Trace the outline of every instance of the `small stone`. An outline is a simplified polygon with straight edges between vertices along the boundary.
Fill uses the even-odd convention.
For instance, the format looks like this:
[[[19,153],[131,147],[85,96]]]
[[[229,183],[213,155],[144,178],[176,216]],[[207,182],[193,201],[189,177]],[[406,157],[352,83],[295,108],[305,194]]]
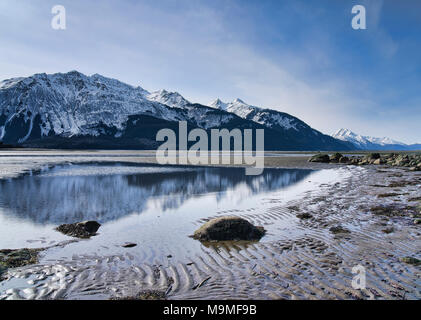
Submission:
[[[394,228],[392,227],[384,229],[381,231],[387,234],[393,233],[394,232]]]
[[[300,213],[296,215],[297,218],[302,219],[309,219],[313,217],[311,214],[307,213]]]
[[[137,246],[137,244],[135,243],[127,243],[123,245],[122,246],[122,247],[127,248],[131,248]]]
[[[119,297],[111,298],[111,300],[166,300],[166,292],[162,291],[152,290],[146,290],[140,292],[133,296],[123,297]]]
[[[336,226],[332,227],[328,230],[335,234],[344,233],[349,233],[351,232],[347,229],[346,229],[341,226]]]
[[[400,259],[400,261],[405,263],[417,266],[421,264],[421,260],[418,259],[413,257],[404,257]]]

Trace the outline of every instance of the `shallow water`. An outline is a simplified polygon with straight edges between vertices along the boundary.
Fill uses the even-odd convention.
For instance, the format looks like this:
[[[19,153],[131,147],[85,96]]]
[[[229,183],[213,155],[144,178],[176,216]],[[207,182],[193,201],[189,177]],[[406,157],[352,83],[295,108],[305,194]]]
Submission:
[[[161,265],[168,261],[184,263],[202,252],[204,245],[188,237],[204,222],[213,216],[228,215],[244,215],[253,221],[267,227],[272,223],[254,218],[276,203],[289,201],[304,191],[314,189],[314,185],[337,178],[333,170],[324,170],[323,174],[315,170],[303,169],[266,169],[260,176],[245,176],[243,168],[168,167],[152,165],[135,165],[119,163],[89,163],[85,164],[61,164],[39,167],[35,170],[27,170],[19,177],[0,180],[0,248],[49,247],[62,243],[67,245],[52,248],[42,253],[40,263],[55,266],[72,262],[95,261],[128,254],[132,264]],[[53,230],[58,224],[97,219],[102,225],[96,237],[67,244],[66,240],[73,239]],[[285,237],[296,232],[295,226],[299,219],[286,216],[282,223]],[[0,290],[15,290],[21,287],[23,281],[19,278],[1,283]],[[125,249],[121,246],[128,242],[138,244],[135,248]],[[274,236],[270,230],[261,241],[269,241]],[[31,283],[36,273],[30,271],[27,280]],[[127,261],[121,269],[127,268]]]
[[[14,179],[0,180],[0,243],[2,248],[35,247],[46,244],[50,245],[67,238],[53,230],[56,225],[87,220],[97,220],[103,225],[100,230],[100,235],[90,242],[89,246],[94,247],[96,243],[106,245],[111,241],[116,244],[137,241],[144,243],[153,243],[157,246],[165,246],[176,240],[171,238],[179,234],[181,239],[194,232],[192,221],[216,215],[219,211],[224,211],[228,214],[243,210],[261,210],[270,197],[302,181],[315,172],[305,169],[266,169],[261,176],[245,176],[243,168],[177,168],[171,167],[126,165],[118,164],[89,164],[61,165],[35,172],[31,172]]]

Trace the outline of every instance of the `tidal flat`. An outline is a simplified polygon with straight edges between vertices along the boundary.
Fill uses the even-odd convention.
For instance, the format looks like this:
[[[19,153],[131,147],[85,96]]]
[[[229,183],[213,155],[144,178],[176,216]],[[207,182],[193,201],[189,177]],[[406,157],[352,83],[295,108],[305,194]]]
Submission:
[[[297,153],[266,153],[263,175],[246,176],[242,167],[159,166],[152,151],[109,151],[1,150],[0,155],[0,250],[40,249],[22,252],[36,252],[37,256],[30,255],[31,261],[17,265],[4,265],[0,281],[0,299],[124,299],[128,298],[203,299],[420,299],[421,291],[419,260],[421,256],[420,220],[421,216],[421,172],[398,167],[308,163],[311,154]],[[228,215],[240,217],[265,228],[266,234],[259,241],[201,242],[188,237],[210,219]],[[101,224],[98,234],[88,239],[76,239],[57,232],[55,228],[61,224],[80,222],[85,220],[95,220]],[[353,289],[354,266],[363,266],[366,273],[366,289]],[[15,251],[5,251],[9,256]]]

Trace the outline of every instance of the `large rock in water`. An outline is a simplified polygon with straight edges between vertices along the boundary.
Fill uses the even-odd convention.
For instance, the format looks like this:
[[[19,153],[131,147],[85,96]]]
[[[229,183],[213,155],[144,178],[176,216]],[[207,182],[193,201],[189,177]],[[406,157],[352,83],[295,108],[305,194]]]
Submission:
[[[264,227],[256,227],[246,220],[238,217],[230,216],[226,216],[224,217],[216,218],[211,220],[206,223],[194,233],[193,238],[202,241],[219,241],[242,240],[249,240],[247,241],[259,240],[265,233]]]
[[[81,238],[88,238],[96,234],[97,230],[102,225],[95,221],[83,221],[85,222],[81,222],[70,224],[63,224],[56,228],[57,231],[61,232],[66,235]]]

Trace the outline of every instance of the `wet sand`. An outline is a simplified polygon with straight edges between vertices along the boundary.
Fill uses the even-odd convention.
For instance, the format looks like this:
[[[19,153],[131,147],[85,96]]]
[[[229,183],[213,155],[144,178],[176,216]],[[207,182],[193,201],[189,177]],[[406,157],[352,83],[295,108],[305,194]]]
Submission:
[[[68,244],[48,250],[40,253],[40,263],[9,270],[4,281],[0,286],[0,297],[7,299],[105,299],[132,296],[143,290],[158,290],[166,292],[168,299],[421,299],[420,266],[404,263],[401,259],[405,257],[421,258],[421,237],[420,224],[413,224],[416,217],[420,215],[421,173],[408,171],[404,169],[375,166],[362,167],[307,163],[308,156],[265,157],[265,167],[329,169],[339,170],[342,178],[332,183],[321,184],[316,190],[310,190],[286,203],[277,199],[268,199],[270,205],[264,210],[244,209],[233,212],[218,211],[213,217],[230,214],[245,218],[254,224],[264,226],[269,232],[259,243],[236,243],[202,244],[199,251],[186,252],[182,245],[174,244],[167,253],[157,252],[151,247],[140,245],[130,249],[119,249],[117,253],[112,255],[80,253],[69,258],[47,260],[48,256],[59,256]],[[366,289],[358,290],[352,288],[353,266],[362,265],[366,271]],[[125,157],[126,162],[154,162],[154,157]],[[286,222],[292,220],[297,224],[293,233],[287,231]],[[196,228],[212,217],[191,221]],[[333,233],[330,228],[340,226],[348,233]],[[387,208],[383,211],[372,210],[379,207]],[[306,220],[296,216],[306,214]],[[116,161],[114,156],[106,160]],[[80,158],[81,163],[87,159]],[[17,169],[16,174],[22,173]]]

